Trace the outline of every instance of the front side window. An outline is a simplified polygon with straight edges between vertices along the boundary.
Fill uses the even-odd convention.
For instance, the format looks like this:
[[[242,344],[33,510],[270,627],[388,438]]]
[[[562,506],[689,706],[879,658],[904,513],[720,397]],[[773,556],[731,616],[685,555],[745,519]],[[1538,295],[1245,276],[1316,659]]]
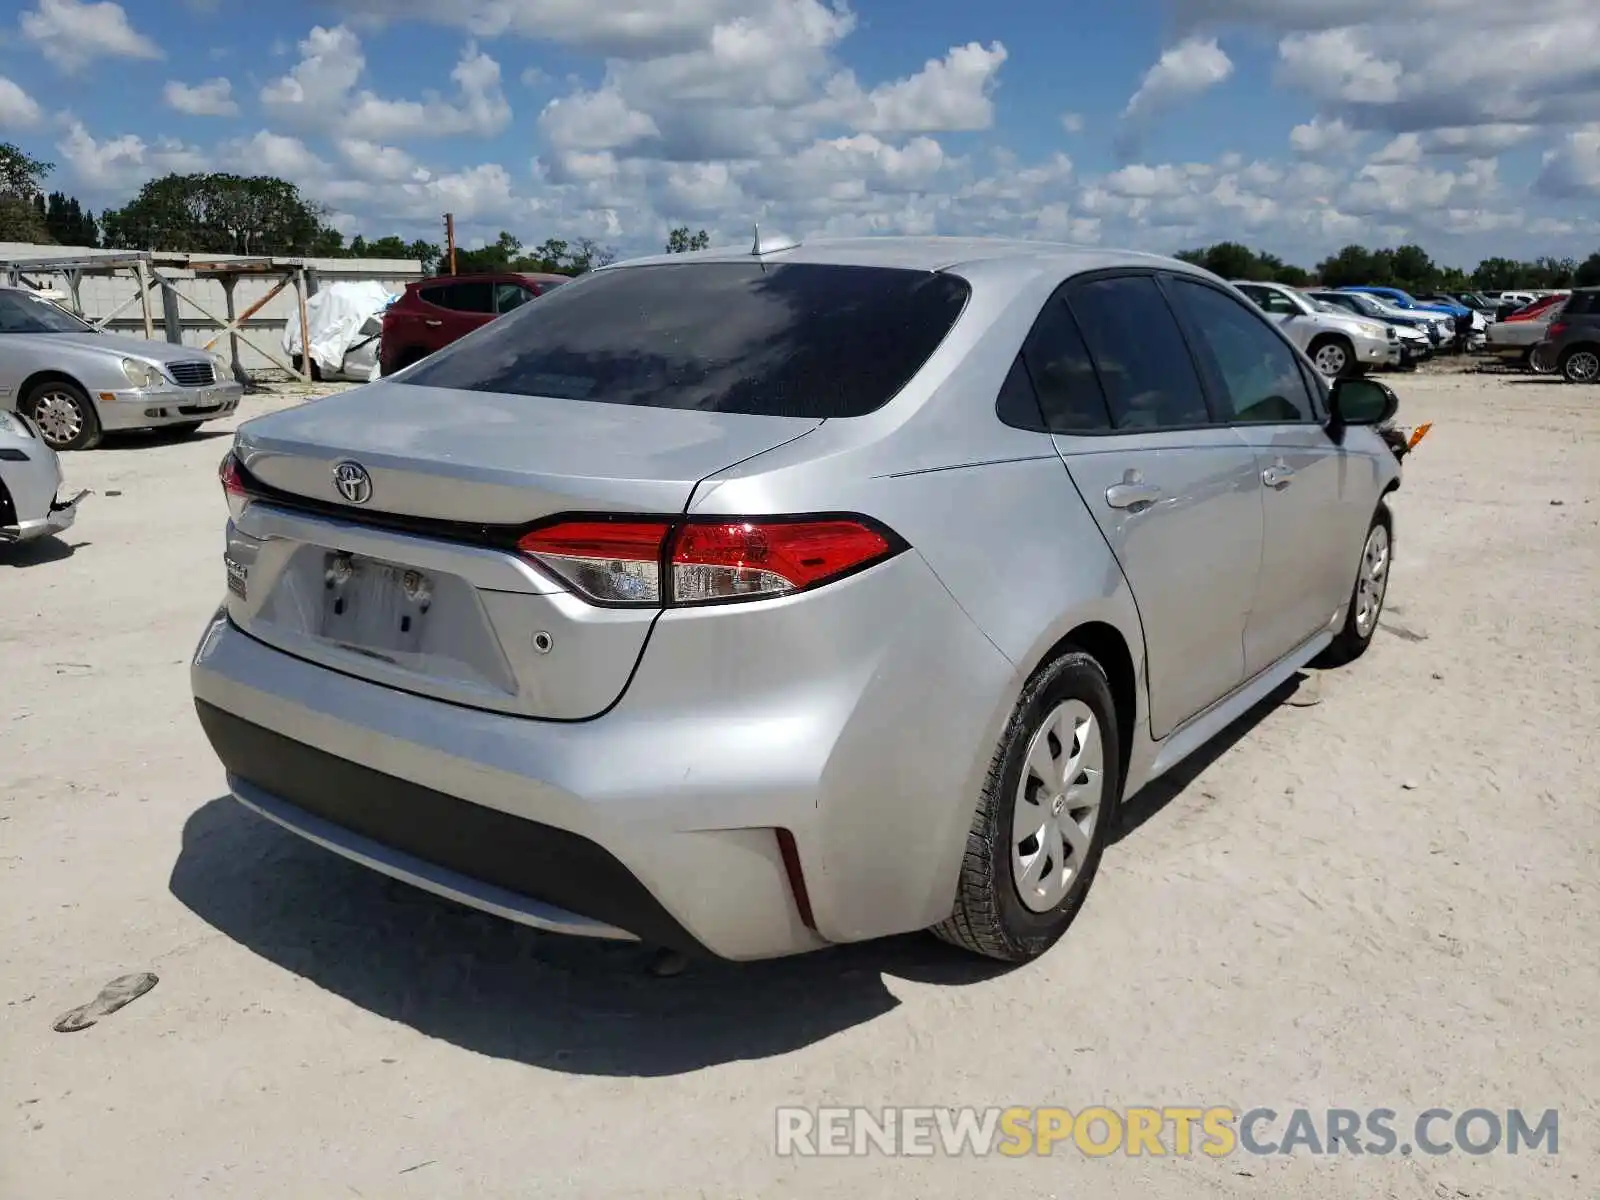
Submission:
[[[1275,315],[1298,315],[1300,310],[1291,299],[1275,289],[1245,285],[1238,289],[1265,312]]]
[[[502,314],[508,312],[533,298],[534,293],[527,288],[513,283],[497,283],[495,287],[495,307],[497,312]]]
[[[1125,276],[1079,282],[1069,289],[1070,307],[1088,348],[1109,405],[1114,427],[1120,430],[1195,427],[1211,423],[1202,387],[1183,335],[1153,276]]]
[[[95,328],[49,300],[18,289],[0,289],[0,333],[70,333],[95,332]]]
[[[629,405],[818,419],[864,415],[886,404],[913,378],[955,324],[970,293],[965,280],[943,273],[880,267],[749,262],[665,264],[609,269],[572,281],[433,355],[397,383]]]
[[[1185,313],[1191,333],[1197,337],[1213,363],[1229,410],[1227,419],[1239,423],[1295,423],[1316,419],[1297,357],[1288,344],[1255,314],[1222,291],[1180,278],[1171,281],[1170,288],[1175,304]]]

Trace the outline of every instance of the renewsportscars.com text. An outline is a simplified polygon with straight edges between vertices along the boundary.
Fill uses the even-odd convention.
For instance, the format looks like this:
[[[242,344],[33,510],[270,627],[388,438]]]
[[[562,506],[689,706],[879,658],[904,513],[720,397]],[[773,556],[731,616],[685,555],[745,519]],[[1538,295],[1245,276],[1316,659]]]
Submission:
[[[1559,1112],[1477,1107],[1458,1110],[1436,1106],[1405,1117],[1393,1109],[1238,1109],[1216,1106],[1138,1106],[1119,1109],[1097,1106],[1075,1111],[1053,1107],[868,1109],[863,1107],[778,1108],[775,1149],[781,1156],[1040,1156],[1066,1152],[1093,1157],[1276,1155],[1348,1156],[1485,1155],[1559,1152]]]

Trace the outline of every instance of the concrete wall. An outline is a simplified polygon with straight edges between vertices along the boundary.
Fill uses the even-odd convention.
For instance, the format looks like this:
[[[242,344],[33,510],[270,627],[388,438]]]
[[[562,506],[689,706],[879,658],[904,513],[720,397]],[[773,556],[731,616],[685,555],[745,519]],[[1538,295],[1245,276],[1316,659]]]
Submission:
[[[397,294],[408,282],[423,277],[420,262],[410,260],[330,258],[304,260],[321,285],[338,281],[378,281]],[[176,261],[225,262],[237,255],[162,255],[155,268],[177,283],[178,295],[195,301],[221,319],[227,315],[227,299],[223,282],[214,278],[196,278],[192,272],[172,264]],[[96,321],[117,309],[122,302],[138,295],[137,275],[127,270],[107,275],[82,275],[78,297],[84,318]],[[70,294],[67,278],[59,272],[29,271],[21,260],[36,258],[87,258],[128,252],[0,242],[0,262],[12,260],[30,281]],[[281,359],[284,324],[299,319],[292,284],[242,325],[248,336]],[[182,343],[198,347],[217,334],[219,327],[185,299],[179,306]],[[243,312],[270,290],[278,280],[272,276],[239,276],[234,288],[234,312]],[[146,335],[142,310],[136,298],[107,325],[108,331],[138,337]],[[275,372],[276,366],[241,339],[238,345],[239,363],[251,374]],[[153,333],[156,340],[167,340],[161,292],[159,286],[149,293]],[[213,350],[227,357],[231,352],[226,338],[214,345]]]

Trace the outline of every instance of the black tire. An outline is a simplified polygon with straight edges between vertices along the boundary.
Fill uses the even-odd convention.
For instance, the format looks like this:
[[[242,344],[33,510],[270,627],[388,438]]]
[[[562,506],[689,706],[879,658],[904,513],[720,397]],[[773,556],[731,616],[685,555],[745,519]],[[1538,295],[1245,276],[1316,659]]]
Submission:
[[[1122,785],[1121,738],[1106,672],[1092,656],[1071,648],[1036,671],[1024,690],[999,742],[970,828],[952,915],[931,930],[940,939],[980,955],[1011,963],[1027,962],[1043,954],[1060,939],[1081,909],[1096,872],[1115,818]],[[1100,806],[1085,856],[1060,903],[1046,912],[1035,912],[1022,902],[1011,853],[1013,820],[1030,740],[1061,703],[1075,700],[1087,706],[1101,728],[1103,776]]]
[[[1362,553],[1357,565],[1356,579],[1352,585],[1346,619],[1338,635],[1318,660],[1317,666],[1342,666],[1360,658],[1370,646],[1380,621],[1393,563],[1392,519],[1386,503],[1380,503],[1363,541]],[[1377,608],[1364,634],[1360,627],[1358,604],[1366,574],[1368,551],[1373,539],[1373,530],[1383,528],[1386,559],[1381,593],[1378,599]]]
[[[1359,374],[1360,366],[1352,344],[1346,339],[1337,335],[1323,335],[1314,340],[1308,348],[1307,354],[1320,373],[1324,373],[1322,364],[1318,362],[1318,353],[1329,348],[1336,348],[1343,353],[1343,365],[1331,378],[1347,378]]]
[[[1596,364],[1600,364],[1600,345],[1581,344],[1570,348],[1563,352],[1559,364],[1559,369],[1562,376],[1568,383],[1589,384],[1600,382],[1600,373],[1595,370]]]
[[[312,382],[322,382],[322,372],[319,364],[313,359],[310,368],[310,377]],[[304,372],[304,357],[296,353],[291,360],[294,369],[298,372]]]
[[[59,452],[92,449],[100,443],[103,435],[97,411],[84,390],[76,384],[64,379],[50,379],[35,385],[18,407],[39,426],[42,439],[53,449]],[[76,432],[69,436],[51,436],[59,427],[58,421],[50,420],[48,425],[39,417],[43,407],[69,401],[77,407]]]

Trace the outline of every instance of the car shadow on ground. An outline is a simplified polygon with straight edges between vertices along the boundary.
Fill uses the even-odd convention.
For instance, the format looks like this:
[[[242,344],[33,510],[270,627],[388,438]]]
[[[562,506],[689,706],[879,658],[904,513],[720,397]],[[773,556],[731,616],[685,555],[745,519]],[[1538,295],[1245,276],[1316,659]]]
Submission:
[[[202,428],[189,433],[175,432],[172,428],[159,428],[108,433],[97,449],[101,452],[113,451],[145,450],[152,447],[202,442],[233,437],[232,428]]]
[[[89,545],[86,541],[68,542],[55,535],[19,543],[0,543],[0,566],[22,568],[44,565],[62,561],[71,557],[76,551]]]
[[[324,851],[224,797],[206,803],[188,819],[169,885],[173,895],[207,923],[255,953],[369,1011],[475,1052],[575,1074],[606,1076],[663,1076],[790,1052],[872,1020],[898,1007],[884,976],[950,987],[979,983],[1008,970],[920,934],[761,963],[691,962],[682,974],[663,978],[649,973],[653,953],[637,944],[602,942],[542,933],[432,896]]]

